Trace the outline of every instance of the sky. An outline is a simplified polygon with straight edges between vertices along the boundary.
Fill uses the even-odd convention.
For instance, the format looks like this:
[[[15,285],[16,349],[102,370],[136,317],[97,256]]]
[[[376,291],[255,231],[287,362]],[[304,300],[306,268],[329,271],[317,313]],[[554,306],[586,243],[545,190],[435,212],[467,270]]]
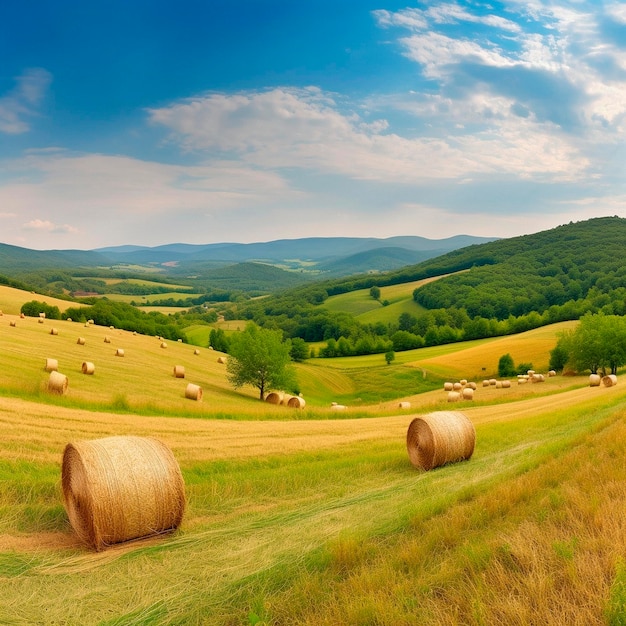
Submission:
[[[626,216],[626,3],[583,0],[507,0],[500,2],[451,1],[341,0],[33,0],[0,4],[0,242],[35,249],[86,249],[129,244],[151,246],[173,243],[257,242],[306,237],[387,237],[410,234],[439,240],[460,234],[502,238],[542,231],[569,222],[610,215]]]

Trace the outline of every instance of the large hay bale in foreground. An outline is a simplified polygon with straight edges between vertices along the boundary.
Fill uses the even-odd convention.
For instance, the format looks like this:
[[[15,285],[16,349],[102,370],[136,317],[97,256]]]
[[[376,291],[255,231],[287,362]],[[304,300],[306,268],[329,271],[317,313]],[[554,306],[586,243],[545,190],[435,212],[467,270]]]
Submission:
[[[93,375],[95,372],[95,366],[92,362],[84,361],[81,368],[83,374],[89,375]]]
[[[55,370],[50,372],[48,384],[48,389],[50,392],[62,395],[66,392],[69,384],[67,376]]]
[[[173,374],[175,378],[185,378],[185,370],[184,366],[180,365],[175,365],[173,369]]]
[[[138,538],[156,535],[176,529],[181,523],[186,503],[183,477],[172,453],[163,443],[155,439],[132,436],[115,436],[100,439],[70,443],[65,447],[62,464],[62,480],[63,502],[72,527],[83,542],[98,551],[109,545]]]
[[[609,374],[611,375],[604,376],[602,379],[602,383],[605,387],[609,387],[613,386],[617,384],[617,376],[613,374]]]
[[[462,412],[454,411],[440,411],[417,417],[413,419],[408,428],[406,441],[409,458],[413,466],[421,469],[428,470],[445,464],[468,459],[472,456],[475,444],[475,430],[473,424]]]
[[[192,383],[190,383],[186,386],[185,395],[186,398],[198,401],[202,401],[203,392],[202,387]]]
[[[600,386],[600,385],[602,379],[600,375],[596,374],[591,374],[589,377],[589,384],[591,387]]]

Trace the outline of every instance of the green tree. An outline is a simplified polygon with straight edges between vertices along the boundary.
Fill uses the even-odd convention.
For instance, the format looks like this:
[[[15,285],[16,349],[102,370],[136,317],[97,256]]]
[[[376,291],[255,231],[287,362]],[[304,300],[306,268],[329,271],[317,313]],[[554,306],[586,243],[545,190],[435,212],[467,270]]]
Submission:
[[[385,352],[385,358],[387,365],[390,365],[391,363],[395,358],[395,352],[392,350]]]
[[[569,359],[569,354],[565,346],[561,343],[557,342],[557,344],[554,349],[550,351],[550,355],[549,368],[556,371],[562,371],[567,363]]]
[[[227,337],[223,329],[211,329],[209,336],[209,346],[215,349],[215,350],[227,353],[229,352],[229,342]]]
[[[297,362],[301,362],[305,360],[309,357],[309,350],[308,345],[305,340],[299,337],[295,337],[291,339],[290,355],[293,361]]]
[[[371,297],[376,300],[380,300],[381,294],[380,288],[379,287],[375,285],[371,287],[369,292]]]
[[[259,389],[259,398],[263,400],[266,389],[293,389],[297,384],[295,369],[291,362],[289,342],[283,341],[282,332],[260,328],[253,324],[249,324],[244,331],[232,335],[230,339],[229,356],[227,363],[227,377],[236,389],[247,383]]]
[[[515,375],[516,371],[513,359],[508,353],[501,356],[498,363],[498,375],[501,377],[506,377]]]

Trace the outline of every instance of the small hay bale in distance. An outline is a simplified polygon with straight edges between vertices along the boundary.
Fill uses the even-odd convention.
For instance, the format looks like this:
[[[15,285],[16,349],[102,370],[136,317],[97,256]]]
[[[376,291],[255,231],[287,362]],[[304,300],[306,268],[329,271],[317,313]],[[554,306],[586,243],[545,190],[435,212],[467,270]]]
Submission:
[[[83,337],[78,337],[77,341],[77,345],[85,345],[85,338]]]
[[[49,392],[61,395],[65,394],[68,388],[69,382],[67,376],[53,369],[50,373],[48,384],[48,390]]]
[[[45,319],[46,315],[45,312],[40,312],[39,314],[39,318],[41,319]]]
[[[486,379],[482,381],[482,386],[485,387],[489,387],[490,385],[490,381]]]
[[[604,376],[602,379],[602,383],[605,387],[609,387],[613,386],[617,384],[617,376],[613,374],[609,374],[611,375]]]
[[[492,378],[493,379],[489,379],[489,385],[492,386],[496,386],[498,381],[496,379]]]
[[[163,341],[164,342],[161,342],[160,346],[162,349],[166,349],[167,347],[167,343]]]
[[[111,340],[109,336],[105,336],[104,339],[104,343],[111,343]]]
[[[453,390],[455,391],[459,391],[459,392],[463,389],[463,385],[459,382],[455,382],[453,385]]]
[[[554,370],[549,370],[548,373],[548,377],[552,377],[556,376],[556,371]]]
[[[427,470],[447,464],[471,458],[475,445],[475,430],[473,424],[464,413],[456,411],[439,411],[414,418],[408,428],[406,440],[407,449],[410,461],[413,466],[420,469]]]
[[[24,313],[20,313],[20,319],[25,319],[25,315]]]
[[[348,408],[344,405],[338,404],[334,404],[332,405],[331,406],[331,410],[336,411],[343,411],[347,409]]]
[[[600,386],[602,378],[600,375],[596,374],[591,374],[589,377],[589,385],[592,387]]]
[[[284,397],[284,393],[279,391],[273,391],[268,393],[265,399],[265,401],[271,404],[278,405],[282,402]]]
[[[511,386],[511,381],[509,380],[503,380],[502,383],[502,388],[510,388]]]
[[[403,409],[410,409],[411,407],[411,403],[408,401],[402,401],[398,403],[398,408]]]
[[[477,386],[475,382],[468,382],[467,385],[470,388],[474,390],[478,389],[477,388]]]
[[[453,389],[453,383],[451,382],[445,382],[444,385],[444,391],[452,391]]]
[[[288,407],[302,409],[305,407],[306,403],[304,398],[300,396],[292,396],[289,400],[287,404]]]
[[[461,393],[457,391],[450,391],[452,392],[448,392],[447,401],[450,402],[456,402],[460,401],[461,397]]]
[[[463,401],[464,400],[473,400],[474,396],[474,390],[469,387],[465,387],[461,392]]]
[[[200,350],[199,349],[195,349],[194,351],[194,355],[198,355],[200,354]]]
[[[173,374],[175,378],[185,378],[185,370],[184,366],[180,365],[175,365],[173,369]]]
[[[221,356],[217,358],[217,362],[221,364],[225,364],[226,362],[226,357]]]
[[[45,371],[50,372],[59,370],[58,369],[58,360],[56,359],[50,358],[46,358],[45,364],[44,367]]]
[[[41,317],[38,319],[38,323],[43,324],[45,320],[45,319]]]
[[[82,363],[82,365],[81,370],[83,374],[89,375],[93,375],[95,372],[95,365],[91,362],[86,361]]]
[[[120,348],[117,348],[116,351],[115,356],[122,357],[124,357],[124,349]]]
[[[203,396],[203,391],[201,386],[191,383],[189,383],[186,387],[185,394],[185,398],[197,401],[201,401]]]
[[[12,321],[14,320],[10,321],[9,325],[11,326],[9,327],[16,327],[16,321]]]
[[[58,329],[54,327],[52,327],[49,334],[52,335],[58,335]]]
[[[121,542],[156,535],[175,530],[181,523],[186,504],[184,482],[178,463],[169,448],[157,439],[132,436],[114,436],[95,440],[68,443],[64,451],[62,463],[62,484],[63,502],[73,529],[83,542],[97,551]]]

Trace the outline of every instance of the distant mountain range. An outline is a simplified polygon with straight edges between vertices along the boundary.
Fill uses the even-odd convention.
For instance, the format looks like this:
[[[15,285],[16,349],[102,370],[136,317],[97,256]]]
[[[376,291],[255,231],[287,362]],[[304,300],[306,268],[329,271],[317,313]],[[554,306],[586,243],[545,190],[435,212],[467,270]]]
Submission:
[[[469,245],[485,243],[497,239],[462,235],[439,240],[433,240],[417,236],[401,236],[384,239],[372,238],[354,238],[344,237],[288,239],[259,243],[221,243],[201,245],[185,244],[171,244],[154,247],[126,246],[101,248],[93,251],[117,263],[148,264],[168,266],[209,263],[213,266],[246,262],[257,262],[270,264],[289,269],[303,269],[330,276],[341,276],[359,273],[387,271],[426,260]]]
[[[93,250],[59,250],[39,251],[0,243],[0,272],[35,271],[39,268],[56,268],[99,267],[117,265],[140,265],[163,269],[173,274],[192,273],[196,274],[235,264],[257,262],[300,273],[328,277],[338,277],[371,272],[384,272],[420,262],[467,246],[489,242],[497,239],[464,235],[437,240],[414,236],[400,236],[383,239],[345,237],[286,239],[260,243],[218,243],[202,245],[176,243],[152,247],[129,245],[101,248]]]

